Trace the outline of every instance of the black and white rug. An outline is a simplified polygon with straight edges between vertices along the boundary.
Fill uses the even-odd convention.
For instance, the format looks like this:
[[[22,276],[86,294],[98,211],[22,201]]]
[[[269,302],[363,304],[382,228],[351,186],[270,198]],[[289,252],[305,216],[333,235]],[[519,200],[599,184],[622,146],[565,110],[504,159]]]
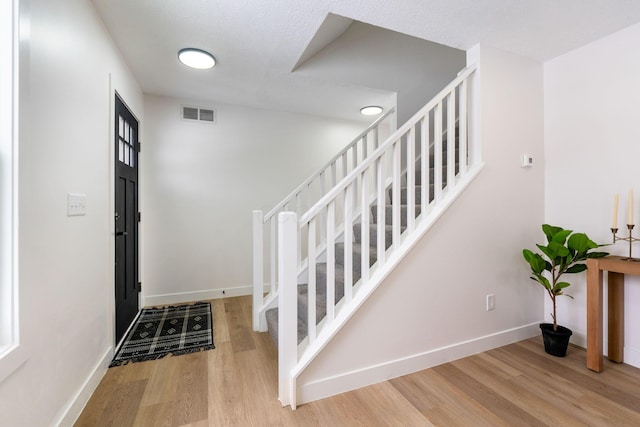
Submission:
[[[125,338],[111,363],[110,367],[117,366],[131,362],[147,361],[161,358],[169,354],[178,355],[214,349],[211,309],[210,302],[200,302],[195,304],[160,308],[143,309]]]

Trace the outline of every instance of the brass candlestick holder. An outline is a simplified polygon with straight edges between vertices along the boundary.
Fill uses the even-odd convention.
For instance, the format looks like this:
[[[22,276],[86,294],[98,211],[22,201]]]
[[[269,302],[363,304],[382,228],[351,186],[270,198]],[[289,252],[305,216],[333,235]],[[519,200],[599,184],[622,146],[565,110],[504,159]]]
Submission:
[[[640,262],[640,259],[634,258],[632,256],[632,243],[640,240],[639,238],[634,238],[632,235],[632,231],[635,225],[631,224],[627,224],[629,235],[626,237],[617,237],[618,228],[611,228],[613,236],[613,243],[616,243],[618,241],[627,241],[629,244],[629,254],[628,258],[622,258],[623,261],[627,261]]]

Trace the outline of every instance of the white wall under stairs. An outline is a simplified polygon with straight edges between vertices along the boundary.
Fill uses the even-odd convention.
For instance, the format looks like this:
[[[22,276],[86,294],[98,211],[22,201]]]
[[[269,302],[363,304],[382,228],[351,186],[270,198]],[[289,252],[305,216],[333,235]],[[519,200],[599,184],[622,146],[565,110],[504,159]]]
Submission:
[[[476,179],[404,259],[323,351],[298,378],[298,401],[302,403],[364,386],[535,335],[543,315],[543,299],[539,289],[530,283],[526,266],[521,259],[521,249],[538,240],[539,226],[544,219],[543,136],[543,64],[486,46],[477,46],[468,52],[469,63],[478,62],[481,84],[480,128],[485,166]],[[520,168],[519,157],[524,152],[535,157],[534,168]],[[492,311],[485,311],[486,294],[495,294],[496,308]]]

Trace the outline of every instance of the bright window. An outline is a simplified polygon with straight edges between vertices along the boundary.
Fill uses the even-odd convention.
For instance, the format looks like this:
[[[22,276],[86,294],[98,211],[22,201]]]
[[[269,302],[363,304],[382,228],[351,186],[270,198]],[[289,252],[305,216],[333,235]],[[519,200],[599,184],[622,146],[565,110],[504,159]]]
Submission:
[[[0,382],[25,361],[24,350],[19,344],[18,315],[17,245],[17,144],[18,138],[17,113],[18,101],[17,82],[18,78],[17,67],[17,34],[18,0],[0,1],[0,95],[0,157]]]

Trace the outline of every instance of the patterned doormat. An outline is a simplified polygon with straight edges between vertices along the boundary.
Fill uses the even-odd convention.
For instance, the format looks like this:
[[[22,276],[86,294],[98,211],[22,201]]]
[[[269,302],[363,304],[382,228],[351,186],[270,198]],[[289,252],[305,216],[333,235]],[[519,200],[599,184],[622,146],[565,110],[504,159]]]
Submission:
[[[209,302],[200,302],[195,304],[170,307],[143,309],[117,352],[109,367],[117,366],[131,362],[147,361],[162,358],[168,354],[181,355],[215,348],[213,341],[211,307]]]

